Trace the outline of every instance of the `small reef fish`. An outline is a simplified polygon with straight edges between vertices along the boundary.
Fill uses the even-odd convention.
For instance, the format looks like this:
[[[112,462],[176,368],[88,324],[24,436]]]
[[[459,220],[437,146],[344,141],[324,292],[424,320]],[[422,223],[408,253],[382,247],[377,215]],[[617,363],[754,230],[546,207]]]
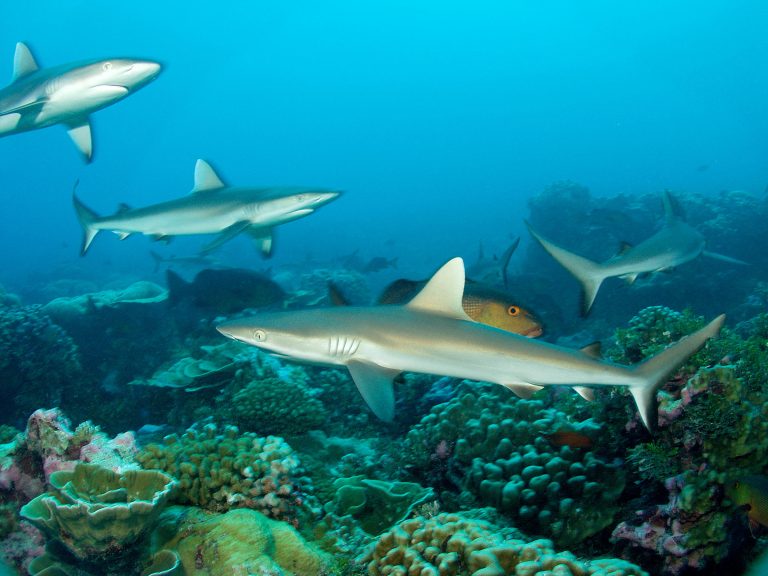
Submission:
[[[554,446],[559,447],[564,446],[568,446],[572,448],[590,448],[594,445],[592,440],[588,435],[573,431],[560,430],[551,434],[546,435],[546,439]]]
[[[582,315],[587,315],[603,281],[610,277],[622,277],[632,284],[640,274],[651,273],[671,269],[702,255],[721,260],[734,264],[746,265],[746,262],[711,252],[705,250],[705,239],[700,233],[675,214],[671,195],[665,191],[663,198],[665,213],[665,222],[662,228],[652,236],[634,247],[625,243],[618,254],[602,263],[597,263],[559,247],[536,232],[527,224],[531,234],[547,252],[582,284]]]
[[[737,480],[728,486],[727,493],[736,506],[743,508],[747,513],[751,528],[756,528],[757,523],[768,528],[768,477],[761,475],[749,475]]]
[[[543,332],[543,326],[540,320],[531,312],[523,307],[509,293],[466,278],[462,302],[462,307],[469,317],[478,322],[525,336],[534,338],[540,336]],[[378,304],[404,304],[412,298],[426,285],[427,281],[416,281],[404,279],[399,279],[387,286],[378,300]]]
[[[212,251],[243,232],[251,236],[265,258],[271,255],[273,244],[273,230],[275,226],[307,216],[320,207],[339,197],[340,192],[310,188],[249,188],[227,186],[208,163],[199,159],[195,167],[194,186],[191,194],[184,197],[141,208],[134,209],[124,204],[113,216],[101,217],[87,207],[73,194],[73,202],[84,233],[81,251],[83,256],[96,234],[102,230],[112,231],[122,240],[135,233],[151,236],[156,239],[168,239],[172,236],[194,234],[220,234],[217,238],[203,249],[204,253]]]
[[[250,308],[257,308],[276,304],[285,300],[285,293],[279,285],[264,275],[245,269],[231,268],[233,269],[206,269],[198,273],[192,282],[187,282],[171,270],[165,270],[168,288],[168,304],[174,306],[185,301],[198,308],[209,310],[216,314],[228,314]]]
[[[566,348],[508,332],[473,321],[461,307],[466,277],[462,258],[454,258],[440,268],[419,293],[405,305],[317,308],[298,311],[267,312],[221,324],[217,328],[223,335],[280,356],[306,362],[347,367],[362,396],[376,415],[387,422],[393,420],[395,404],[393,381],[403,371],[432,374],[500,384],[523,397],[528,397],[545,386],[557,384],[570,386],[589,399],[591,391],[584,386],[626,386],[633,396],[644,424],[650,430],[657,424],[656,391],[683,362],[719,332],[725,317],[720,315],[703,328],[680,340],[656,355],[634,366],[622,366],[599,360],[589,347],[583,351]]]
[[[90,114],[115,103],[138,90],[155,79],[161,71],[161,64],[152,61],[124,58],[100,59],[46,68],[40,68],[29,48],[20,42],[16,45],[12,83],[0,91],[0,137],[60,124],[67,128],[70,137],[88,163],[92,159],[93,149],[90,120]]]

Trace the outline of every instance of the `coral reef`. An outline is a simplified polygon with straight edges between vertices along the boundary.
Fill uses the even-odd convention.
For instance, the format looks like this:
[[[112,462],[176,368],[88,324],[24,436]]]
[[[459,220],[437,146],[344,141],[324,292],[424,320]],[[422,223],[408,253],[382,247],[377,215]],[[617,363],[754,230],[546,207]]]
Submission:
[[[251,381],[250,383],[233,395],[233,415],[239,427],[262,434],[297,435],[321,426],[327,418],[323,404],[316,398],[311,389],[299,380],[287,381],[278,377],[268,377]]]
[[[2,418],[5,423],[19,424],[40,405],[59,405],[63,399],[79,396],[75,384],[82,375],[78,348],[68,334],[37,306],[19,306],[10,308],[0,308],[0,381],[4,382],[0,396],[0,402],[4,407]]]
[[[509,532],[482,520],[471,519],[459,514],[442,513],[430,518],[418,517],[402,522],[381,536],[364,558],[368,563],[368,573],[372,576],[384,575],[403,576],[414,574],[425,576],[503,576],[507,575],[530,576],[648,576],[640,567],[618,559],[582,561],[569,552],[556,552],[549,540],[537,540],[530,542],[509,538]]]
[[[145,469],[161,469],[180,481],[175,499],[178,503],[189,504],[213,511],[222,511],[242,507],[256,509],[273,518],[296,522],[315,513],[310,507],[311,482],[304,476],[302,467],[292,448],[281,438],[273,436],[261,437],[252,433],[239,433],[237,427],[227,426],[220,433],[215,425],[207,425],[200,431],[190,429],[180,436],[174,434],[166,437],[163,445],[150,444],[137,455],[137,460]]]
[[[120,473],[92,464],[78,463],[72,471],[62,470],[52,473],[49,480],[51,491],[37,497],[21,508],[20,515],[42,530],[57,547],[66,549],[65,563],[69,557],[78,565],[101,571],[108,567],[114,571],[128,570],[145,552],[144,545],[157,522],[161,511],[167,502],[175,481],[161,471],[131,470]]]

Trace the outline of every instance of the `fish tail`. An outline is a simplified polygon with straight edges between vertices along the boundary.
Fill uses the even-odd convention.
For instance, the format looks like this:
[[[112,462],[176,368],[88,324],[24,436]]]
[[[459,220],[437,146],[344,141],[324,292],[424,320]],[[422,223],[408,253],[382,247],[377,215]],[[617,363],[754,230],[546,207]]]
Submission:
[[[608,277],[603,266],[600,264],[561,248],[538,234],[528,225],[530,233],[548,253],[580,282],[582,290],[581,315],[586,316],[589,312],[602,282]]]
[[[667,380],[670,375],[693,354],[701,348],[707,340],[717,335],[725,320],[724,314],[717,317],[704,327],[680,340],[659,353],[632,368],[639,378],[639,382],[630,385],[629,389],[633,396],[644,424],[650,430],[654,429],[658,420],[658,415],[656,399],[656,392]]]
[[[99,231],[95,226],[95,222],[99,219],[99,215],[82,203],[73,191],[73,202],[79,222],[83,229],[83,237],[80,255],[84,256],[93,239]]]
[[[173,307],[186,297],[190,291],[190,287],[191,283],[186,281],[180,276],[169,268],[166,271],[166,278],[168,289],[168,304]]]

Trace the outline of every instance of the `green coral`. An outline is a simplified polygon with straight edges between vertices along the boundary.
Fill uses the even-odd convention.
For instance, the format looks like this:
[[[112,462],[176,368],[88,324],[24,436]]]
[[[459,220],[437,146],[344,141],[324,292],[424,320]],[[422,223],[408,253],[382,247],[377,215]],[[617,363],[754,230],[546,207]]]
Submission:
[[[307,492],[311,491],[311,481],[303,475],[303,469],[293,450],[282,438],[273,436],[262,437],[252,433],[240,434],[237,427],[228,426],[220,433],[215,425],[206,425],[201,432],[192,428],[180,436],[173,434],[166,437],[163,444],[150,444],[137,455],[137,461],[145,468],[163,470],[180,481],[175,498],[178,503],[189,504],[213,511],[225,511],[231,508],[245,507],[259,510],[271,517],[292,520],[307,514]]]
[[[369,575],[406,576],[410,574],[425,576],[504,576],[508,575],[535,576],[648,576],[640,567],[618,559],[603,559],[586,562],[578,559],[569,552],[556,552],[550,540],[536,540],[531,542],[510,538],[509,532],[490,523],[457,514],[443,513],[430,518],[420,517],[406,520],[382,535],[364,557],[368,563]]]
[[[321,426],[327,418],[323,404],[314,396],[311,389],[300,381],[286,381],[277,377],[266,377],[251,382],[233,396],[233,415],[238,425],[242,428],[264,434],[298,435]]]
[[[64,547],[68,555],[87,568],[102,570],[107,566],[129,568],[142,553],[144,544],[169,498],[174,484],[173,479],[160,471],[130,470],[121,474],[96,465],[80,463],[71,471],[57,471],[50,475],[51,492],[40,495],[21,508],[20,515],[40,528],[54,542]]]

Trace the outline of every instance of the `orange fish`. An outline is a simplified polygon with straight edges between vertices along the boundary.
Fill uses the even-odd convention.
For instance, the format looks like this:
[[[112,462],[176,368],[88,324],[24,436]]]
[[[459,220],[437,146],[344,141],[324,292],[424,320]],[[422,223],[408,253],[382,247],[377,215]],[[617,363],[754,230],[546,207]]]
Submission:
[[[553,446],[568,446],[572,448],[590,448],[594,445],[592,439],[584,434],[578,432],[565,430],[561,430],[545,436],[546,438]]]

